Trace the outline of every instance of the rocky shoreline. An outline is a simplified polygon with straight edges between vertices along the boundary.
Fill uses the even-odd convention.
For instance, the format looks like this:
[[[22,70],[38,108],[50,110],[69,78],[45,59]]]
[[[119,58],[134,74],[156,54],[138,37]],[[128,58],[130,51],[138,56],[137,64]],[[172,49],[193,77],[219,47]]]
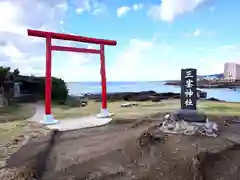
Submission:
[[[165,93],[158,93],[154,91],[144,91],[140,92],[130,92],[112,93],[108,93],[107,96],[108,101],[112,102],[117,101],[147,101],[158,102],[162,100],[173,99],[180,99],[180,93],[167,92]],[[82,97],[89,99],[87,100],[101,101],[101,94],[86,94]],[[207,95],[206,93],[199,90],[198,89],[198,93],[202,99],[206,99]]]
[[[197,88],[225,88],[234,89],[238,87],[240,87],[240,82],[232,82],[216,81],[200,81],[199,83],[198,81]],[[181,85],[181,81],[167,81],[164,85],[180,86]]]

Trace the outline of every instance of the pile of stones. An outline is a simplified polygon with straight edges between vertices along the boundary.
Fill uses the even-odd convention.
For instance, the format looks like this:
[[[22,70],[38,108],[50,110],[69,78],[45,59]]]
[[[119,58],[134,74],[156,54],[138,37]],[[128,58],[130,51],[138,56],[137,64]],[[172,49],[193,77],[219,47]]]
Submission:
[[[160,126],[160,130],[166,133],[175,134],[194,135],[199,134],[204,136],[217,137],[219,133],[218,126],[215,122],[209,121],[206,115],[195,110],[181,110],[183,109],[165,115],[164,120],[161,124]]]

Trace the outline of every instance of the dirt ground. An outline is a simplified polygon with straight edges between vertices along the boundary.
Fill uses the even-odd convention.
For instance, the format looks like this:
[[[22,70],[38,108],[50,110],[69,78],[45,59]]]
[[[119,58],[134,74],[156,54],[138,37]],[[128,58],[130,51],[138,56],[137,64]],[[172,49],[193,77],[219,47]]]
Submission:
[[[0,180],[21,179],[64,180],[161,180],[240,180],[240,144],[240,136],[239,132],[240,128],[240,124],[229,124],[225,127],[223,121],[231,117],[215,117],[209,118],[216,120],[220,126],[220,134],[217,138],[197,136],[167,135],[160,132],[157,126],[162,121],[162,117],[158,117],[158,121],[145,121],[140,123],[115,125],[113,124],[100,127],[61,133],[54,133],[56,137],[52,140],[50,136],[38,139],[29,143],[22,148],[10,158],[6,167],[0,170]]]
[[[37,123],[33,122],[19,121],[15,121],[17,122],[11,122],[3,124],[1,124],[0,141],[0,168],[5,165],[7,159],[14,153],[22,146],[27,143],[31,139],[36,139],[44,137],[50,131],[41,125]]]

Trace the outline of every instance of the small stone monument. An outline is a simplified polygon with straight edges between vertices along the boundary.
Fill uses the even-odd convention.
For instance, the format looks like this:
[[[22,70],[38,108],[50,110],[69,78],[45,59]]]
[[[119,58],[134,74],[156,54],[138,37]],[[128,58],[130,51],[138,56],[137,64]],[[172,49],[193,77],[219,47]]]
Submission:
[[[0,108],[3,108],[4,106],[4,97],[3,96],[4,90],[3,86],[0,86]]]
[[[185,120],[183,121],[190,122],[197,122],[202,123],[206,122],[207,116],[203,113],[201,113],[197,112],[197,70],[195,69],[189,68],[187,69],[182,69],[181,72],[181,109],[173,113],[172,114],[173,118],[177,120],[178,119]]]
[[[197,88],[196,90],[197,82],[197,70],[195,69],[190,68],[188,69],[182,69],[181,72],[181,109],[175,111],[171,113],[166,115],[163,122],[160,127],[161,130],[166,133],[178,134],[193,135],[197,133],[199,133],[206,136],[211,136],[216,137],[218,134],[218,128],[216,123],[208,121],[208,119],[204,112],[197,112]]]
[[[195,69],[182,69],[181,72],[181,109],[185,109],[196,110],[197,100],[197,90],[196,85],[197,87],[197,70]]]
[[[14,83],[14,97],[19,97],[20,95],[20,87],[19,83],[15,82],[17,83]]]

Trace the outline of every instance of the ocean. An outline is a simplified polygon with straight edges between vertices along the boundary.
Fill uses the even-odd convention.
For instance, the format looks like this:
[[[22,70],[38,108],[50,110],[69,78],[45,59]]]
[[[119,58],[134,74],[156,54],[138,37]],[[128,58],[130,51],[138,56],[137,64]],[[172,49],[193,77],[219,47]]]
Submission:
[[[116,92],[133,92],[148,91],[152,90],[160,93],[165,92],[181,93],[180,92],[180,88],[181,87],[164,85],[164,82],[108,82],[107,85],[107,92],[111,93]],[[71,95],[79,95],[87,93],[101,93],[101,86],[100,82],[70,82],[68,83],[67,84],[68,88]],[[230,102],[240,102],[240,88],[235,91],[230,89],[225,88],[227,89],[202,89],[202,90],[207,92],[208,98],[213,97],[222,100]]]

